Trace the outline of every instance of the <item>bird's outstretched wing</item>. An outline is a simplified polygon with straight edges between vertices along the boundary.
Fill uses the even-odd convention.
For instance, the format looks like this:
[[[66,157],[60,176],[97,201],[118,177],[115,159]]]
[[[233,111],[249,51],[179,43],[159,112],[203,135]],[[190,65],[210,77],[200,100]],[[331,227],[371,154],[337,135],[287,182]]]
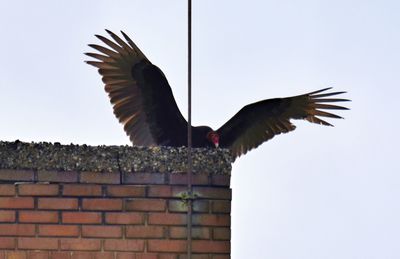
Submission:
[[[88,45],[101,53],[84,53],[93,58],[97,59],[97,61],[85,61],[89,64],[98,68],[111,102],[113,106],[114,114],[124,126],[126,132],[133,144],[142,146],[163,145],[178,146],[185,143],[187,123],[180,112],[174,99],[172,91],[165,76],[159,68],[153,65],[127,35],[121,31],[126,41],[126,42],[110,31],[106,30],[114,41],[99,35],[95,36],[108,46],[106,47],[93,44]]]
[[[330,97],[341,94],[346,92],[321,93],[332,88],[327,88],[302,95],[292,97],[271,99],[265,100],[250,104],[244,107],[227,122],[221,127],[217,131],[220,137],[220,147],[230,149],[234,158],[246,153],[250,150],[257,147],[264,142],[272,138],[276,135],[294,130],[295,126],[289,121],[292,119],[304,119],[310,122],[330,126],[332,125],[318,117],[342,118],[334,114],[323,111],[327,109],[340,110],[348,110],[344,107],[331,104],[337,102],[350,101],[346,99],[332,98]]]

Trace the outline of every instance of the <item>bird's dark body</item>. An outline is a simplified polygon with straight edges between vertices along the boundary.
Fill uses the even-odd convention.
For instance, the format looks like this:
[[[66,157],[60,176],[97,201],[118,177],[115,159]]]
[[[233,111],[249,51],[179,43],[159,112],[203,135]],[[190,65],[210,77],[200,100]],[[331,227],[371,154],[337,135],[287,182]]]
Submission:
[[[122,32],[126,42],[110,31],[107,31],[114,40],[114,42],[102,36],[95,35],[111,48],[110,49],[97,45],[89,45],[103,54],[87,53],[86,54],[100,61],[86,61],[90,64],[98,68],[105,84],[105,89],[109,96],[114,109],[114,113],[124,127],[132,142],[137,145],[152,146],[159,145],[180,147],[187,145],[187,122],[179,110],[168,82],[162,71],[156,66],[151,63],[127,35]],[[331,126],[332,125],[318,117],[342,118],[322,110],[345,110],[345,107],[335,105],[331,103],[349,101],[346,99],[328,98],[345,92],[338,92],[322,93],[331,88],[327,88],[306,94],[284,98],[268,99],[246,105],[220,128],[215,131],[207,126],[192,127],[192,146],[196,148],[218,146],[229,149],[234,158],[239,156],[258,146],[276,135],[294,130],[295,126],[291,123],[290,119],[304,119],[314,123]]]

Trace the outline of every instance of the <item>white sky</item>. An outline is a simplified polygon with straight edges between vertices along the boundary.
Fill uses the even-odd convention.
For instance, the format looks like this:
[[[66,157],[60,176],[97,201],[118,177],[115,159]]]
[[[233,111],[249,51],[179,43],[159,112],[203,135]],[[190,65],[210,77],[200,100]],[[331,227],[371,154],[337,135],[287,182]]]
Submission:
[[[205,124],[218,128],[244,105],[262,99],[295,95],[330,86],[349,93],[343,97],[353,99],[348,105],[352,110],[340,113],[346,120],[330,120],[336,127],[332,128],[296,121],[297,131],[277,137],[237,160],[233,166],[232,258],[301,259],[339,258],[343,259],[400,258],[400,191],[399,142],[398,101],[400,81],[400,2],[387,0],[348,1],[306,0],[301,1],[233,0],[193,0],[193,121],[194,125]],[[94,34],[104,34],[105,27],[115,32],[122,29],[134,40],[152,62],[160,67],[168,78],[182,113],[186,115],[186,0],[100,1],[0,0],[1,48],[0,69],[0,140],[44,141],[95,145],[102,144],[129,144],[129,140],[115,118],[97,71],[84,63],[84,52],[90,51],[87,43],[99,43]]]

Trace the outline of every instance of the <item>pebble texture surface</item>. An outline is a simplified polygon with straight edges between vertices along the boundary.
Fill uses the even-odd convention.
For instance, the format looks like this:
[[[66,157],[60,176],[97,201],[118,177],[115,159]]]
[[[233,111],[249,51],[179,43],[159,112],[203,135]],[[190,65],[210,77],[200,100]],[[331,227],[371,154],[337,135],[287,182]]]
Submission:
[[[129,173],[142,172],[160,172],[179,173],[187,171],[187,148],[183,147],[149,147],[127,146],[99,146],[77,145],[72,144],[68,145],[62,145],[59,143],[49,143],[45,142],[35,143],[29,143],[18,141],[12,142],[6,142],[0,141],[0,169],[23,169],[46,170],[69,171],[89,171],[102,173],[113,172],[125,172]],[[228,150],[220,149],[193,149],[192,153],[193,163],[193,172],[202,173],[230,174],[232,159]]]

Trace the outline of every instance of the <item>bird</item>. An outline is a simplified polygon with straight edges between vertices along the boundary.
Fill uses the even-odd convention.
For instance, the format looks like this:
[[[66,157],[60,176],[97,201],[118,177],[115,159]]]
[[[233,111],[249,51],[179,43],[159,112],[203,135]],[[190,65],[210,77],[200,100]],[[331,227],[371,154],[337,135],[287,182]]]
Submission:
[[[96,44],[89,44],[97,53],[84,53],[95,60],[84,61],[97,68],[102,78],[116,117],[123,126],[133,145],[142,146],[164,146],[179,147],[187,145],[188,123],[181,113],[174,98],[171,88],[166,77],[159,67],[153,64],[127,35],[121,31],[124,40],[110,30],[106,30],[110,38],[99,35],[95,35],[106,47]],[[252,103],[245,106],[217,130],[207,126],[192,126],[192,148],[221,148],[228,149],[234,161],[238,157],[259,146],[263,143],[282,133],[293,131],[296,127],[290,120],[301,119],[317,124],[333,126],[320,117],[340,119],[342,117],[324,110],[348,110],[347,107],[336,105],[337,102],[346,102],[351,100],[335,97],[346,92],[331,92],[331,87],[291,97],[267,99]]]

